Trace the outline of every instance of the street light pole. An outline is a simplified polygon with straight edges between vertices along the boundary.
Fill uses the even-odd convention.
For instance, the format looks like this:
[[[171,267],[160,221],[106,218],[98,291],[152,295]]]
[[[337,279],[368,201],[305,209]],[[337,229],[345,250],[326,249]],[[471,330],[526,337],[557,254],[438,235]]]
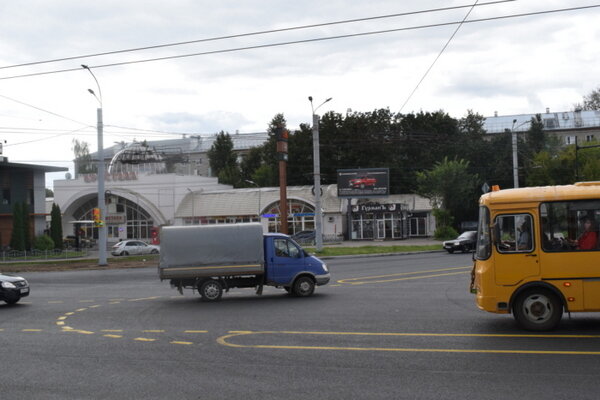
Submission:
[[[511,130],[512,142],[512,147],[513,169],[513,188],[519,188],[518,164],[518,151],[517,153],[518,140],[516,130],[515,129],[532,121],[526,121],[522,123],[515,127],[516,119],[513,119],[513,122]]]
[[[81,65],[84,69],[88,70],[96,82],[98,89],[98,97],[91,88],[87,90],[98,100],[100,106],[97,109],[97,127],[98,159],[97,172],[98,207],[100,210],[100,215],[103,223],[98,227],[99,247],[98,266],[107,266],[107,228],[105,223],[106,217],[105,188],[105,165],[103,149],[103,119],[102,98],[100,86],[95,76],[91,70],[87,65]]]
[[[319,121],[320,119],[316,112],[320,107],[331,100],[332,98],[327,99],[317,107],[313,108],[312,96],[307,97],[311,103],[313,128],[312,129],[313,137],[313,163],[314,185],[315,207],[315,241],[316,251],[321,251],[323,247],[322,209],[321,206],[321,189],[320,166],[320,153],[319,130]]]

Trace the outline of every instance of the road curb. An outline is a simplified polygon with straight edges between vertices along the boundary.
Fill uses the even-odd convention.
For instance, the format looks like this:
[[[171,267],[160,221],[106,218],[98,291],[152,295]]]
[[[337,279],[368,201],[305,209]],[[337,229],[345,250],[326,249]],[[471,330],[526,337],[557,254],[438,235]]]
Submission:
[[[389,253],[364,254],[345,255],[335,256],[315,256],[322,260],[335,259],[347,259],[359,257],[364,258],[382,257],[391,256],[399,256],[419,254],[438,253],[444,253],[446,250],[428,250],[424,251],[401,252]]]

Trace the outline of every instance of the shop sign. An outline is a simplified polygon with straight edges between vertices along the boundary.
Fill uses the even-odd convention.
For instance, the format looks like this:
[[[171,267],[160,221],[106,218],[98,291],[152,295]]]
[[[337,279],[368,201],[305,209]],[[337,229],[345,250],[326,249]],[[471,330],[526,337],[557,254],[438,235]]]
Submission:
[[[132,171],[130,172],[121,172],[109,174],[105,174],[105,181],[128,181],[137,180],[137,174]],[[83,177],[85,182],[88,183],[97,182],[97,174],[84,174]]]
[[[360,204],[352,206],[352,213],[365,213],[386,212],[400,212],[403,208],[403,204],[398,203],[392,204],[367,203],[369,204]]]
[[[124,214],[110,214],[106,216],[105,220],[105,224],[109,224],[113,225],[122,224],[126,223],[126,215]]]

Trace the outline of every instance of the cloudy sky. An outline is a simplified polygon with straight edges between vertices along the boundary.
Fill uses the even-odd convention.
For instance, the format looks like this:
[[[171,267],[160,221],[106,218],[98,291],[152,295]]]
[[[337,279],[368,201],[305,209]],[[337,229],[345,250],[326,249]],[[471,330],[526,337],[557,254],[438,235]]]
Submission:
[[[87,141],[94,152],[98,148],[95,129],[97,101],[86,89],[98,90],[92,76],[79,65],[89,65],[100,83],[103,103],[106,148],[115,142],[179,137],[183,134],[211,134],[221,131],[246,133],[264,131],[275,113],[283,113],[292,129],[311,121],[310,95],[314,98],[315,106],[332,97],[318,112],[369,111],[384,107],[396,112],[444,110],[458,119],[470,109],[485,116],[543,112],[548,107],[553,111],[568,111],[587,94],[600,85],[600,7],[518,17],[514,15],[599,5],[599,0],[552,0],[480,1],[471,10],[474,0],[368,0],[293,1],[276,0],[216,1],[194,0],[102,0],[24,0],[0,2],[0,138],[9,161],[72,167],[72,139]],[[449,42],[463,18],[467,20]],[[339,24],[327,23],[361,19],[365,20]],[[194,43],[156,47],[185,41]],[[287,29],[309,25],[320,25],[302,29]],[[160,61],[138,62],[158,58],[168,58]],[[52,180],[65,174],[50,174]],[[453,10],[432,10],[458,6]]]

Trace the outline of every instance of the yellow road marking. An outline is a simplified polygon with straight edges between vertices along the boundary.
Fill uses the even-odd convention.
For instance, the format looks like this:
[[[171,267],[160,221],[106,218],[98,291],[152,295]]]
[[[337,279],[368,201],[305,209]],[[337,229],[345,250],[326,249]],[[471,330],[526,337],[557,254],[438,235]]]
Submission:
[[[103,337],[116,338],[121,338],[124,336],[120,335],[106,334],[102,336],[105,336]]]
[[[63,331],[68,332],[72,332],[84,334],[90,335],[95,333],[95,332],[83,330],[81,330],[70,328],[69,329],[63,328]]]
[[[74,315],[74,312],[68,312],[64,314],[67,316]]]
[[[22,332],[41,332],[44,330],[40,329],[22,329]]]
[[[113,301],[109,303],[111,305],[118,304],[122,303],[119,301]]]
[[[79,308],[81,309],[77,309],[76,312],[81,312],[87,310],[87,308]]]
[[[208,331],[206,330],[185,330],[184,333],[208,333]]]
[[[104,329],[106,330],[101,330],[101,332],[106,332],[119,333],[124,331],[120,329],[111,330],[106,329]]]
[[[64,316],[62,316],[57,319],[59,320],[64,320],[68,317]]]
[[[162,330],[144,330],[141,332],[146,333],[163,333],[166,331]]]
[[[149,300],[158,299],[159,297],[160,296],[157,296],[153,297],[141,298],[135,299],[131,299],[127,301],[134,302],[138,301]]]
[[[460,274],[469,272],[472,267],[452,267],[454,268],[434,269],[436,270],[417,271],[393,274],[353,278],[338,280],[337,283],[342,284],[359,285],[373,283],[380,283],[407,280],[427,278]],[[427,275],[419,275],[421,274],[427,274],[435,272],[454,271],[457,270],[463,270],[459,272],[452,272],[440,274]],[[381,278],[392,278],[394,279],[385,279],[381,280]],[[409,275],[418,275],[420,276],[407,276]],[[402,277],[400,278],[394,278],[395,277]],[[378,279],[380,280],[373,280]]]
[[[500,354],[529,354],[552,355],[600,355],[600,351],[571,351],[549,350],[508,350],[486,349],[465,349],[421,348],[397,348],[367,347],[319,346],[297,346],[275,345],[245,345],[230,343],[227,341],[234,337],[245,335],[270,334],[309,335],[343,335],[366,336],[396,336],[400,337],[404,336],[437,337],[492,337],[523,338],[599,338],[600,335],[551,335],[529,334],[441,334],[415,333],[384,333],[362,332],[308,332],[286,331],[266,331],[262,332],[242,331],[229,331],[230,334],[218,338],[216,342],[227,347],[242,348],[271,349],[296,350],[322,350],[355,351],[400,352],[424,352],[447,353],[477,353]]]
[[[62,321],[58,321],[57,323],[56,321],[56,325],[57,325],[61,326],[65,324],[66,323]]]
[[[193,345],[193,342],[174,341],[169,342],[172,344],[189,345]]]
[[[156,341],[156,339],[145,338],[141,338],[141,337],[140,338],[136,338],[133,340],[137,341],[150,342]]]
[[[109,301],[115,302],[119,302],[124,300],[126,299],[119,298],[117,299],[109,299]]]
[[[102,306],[100,305],[94,305],[92,306],[88,307],[90,308],[97,308]]]

